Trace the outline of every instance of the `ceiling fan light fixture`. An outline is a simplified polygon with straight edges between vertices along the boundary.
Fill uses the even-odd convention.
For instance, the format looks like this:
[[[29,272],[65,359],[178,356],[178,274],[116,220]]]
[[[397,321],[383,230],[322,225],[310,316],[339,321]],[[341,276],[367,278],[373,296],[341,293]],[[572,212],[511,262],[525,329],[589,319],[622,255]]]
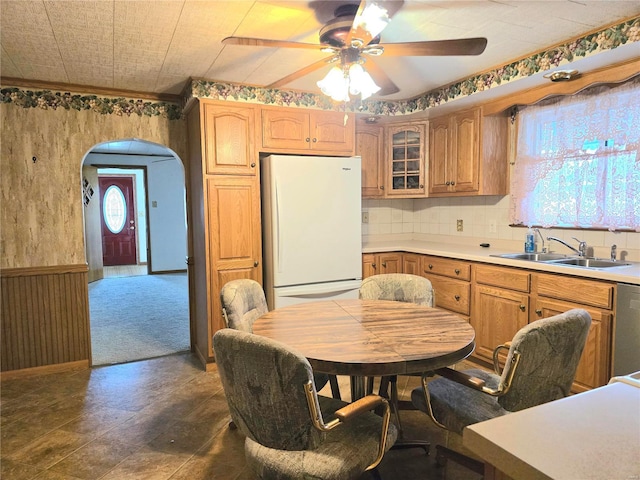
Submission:
[[[364,69],[360,63],[353,63],[343,68],[335,66],[331,69],[323,79],[317,82],[318,87],[321,89],[322,93],[330,97],[337,102],[348,102],[350,99],[350,95],[356,96],[360,95],[362,100],[366,99],[380,90],[371,77]]]
[[[372,39],[380,34],[388,24],[390,20],[387,9],[381,7],[375,4],[368,4],[360,16],[356,18],[356,21],[353,26],[354,29],[361,27],[371,35]]]
[[[361,99],[363,100],[378,92],[381,88],[375,84],[369,73],[365,71],[363,67],[358,63],[354,63],[349,68],[349,93],[355,96],[357,95],[361,95]]]
[[[345,102],[349,101],[349,79],[344,74],[343,70],[339,66],[334,66],[323,79],[317,82],[318,87],[321,89],[322,93],[330,97],[337,102]]]

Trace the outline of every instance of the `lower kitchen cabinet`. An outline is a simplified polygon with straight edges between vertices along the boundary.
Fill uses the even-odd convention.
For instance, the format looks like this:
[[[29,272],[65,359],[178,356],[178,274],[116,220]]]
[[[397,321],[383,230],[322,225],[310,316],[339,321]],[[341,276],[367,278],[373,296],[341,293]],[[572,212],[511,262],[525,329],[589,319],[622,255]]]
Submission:
[[[403,258],[402,273],[417,275],[420,275],[421,265],[421,255],[416,254],[412,254],[404,253]]]
[[[402,273],[403,259],[403,253],[390,252],[392,253],[368,254],[363,254],[363,279],[376,274],[391,273]]]
[[[610,353],[609,340],[611,339],[612,313],[569,302],[542,298],[537,298],[533,312],[536,319],[546,318],[574,308],[583,308],[591,315],[592,321],[589,333],[576,374],[572,390],[576,392],[581,392],[607,384],[610,377]]]
[[[535,304],[530,316],[530,321],[534,321],[561,313],[574,308],[583,308],[592,316],[592,322],[583,353],[578,368],[572,390],[576,392],[580,392],[605,385],[611,376],[611,346],[613,333],[613,307],[616,285],[610,282],[539,273],[534,278],[534,283],[536,295]]]
[[[493,358],[493,352],[496,347],[512,339],[518,331],[528,323],[531,279],[528,271],[491,265],[475,264],[473,268],[473,290],[471,322],[476,331],[476,348],[474,356],[490,362]],[[503,361],[507,355],[501,355]]]
[[[433,256],[422,256],[422,276],[428,279],[431,283],[433,287],[436,307],[442,308],[458,314],[468,322],[470,311],[470,273],[471,265],[469,262]]]
[[[529,323],[577,308],[585,309],[592,317],[591,327],[572,388],[572,392],[582,392],[605,385],[612,374],[611,351],[614,317],[615,283],[571,276],[428,255],[395,252],[363,255],[363,277],[378,273],[400,272],[418,274],[430,280],[434,289],[436,307],[446,309],[469,321],[476,331],[476,347],[471,359],[475,359],[484,364],[492,363],[494,348],[511,340],[519,330]],[[416,272],[417,260],[421,262],[420,270]],[[506,352],[499,357],[504,361]]]
[[[493,351],[499,345],[512,340],[516,333],[528,323],[529,295],[525,293],[483,285],[476,285],[473,290],[472,311],[470,322],[476,332],[476,348],[473,355],[483,360],[491,362],[493,357]]]

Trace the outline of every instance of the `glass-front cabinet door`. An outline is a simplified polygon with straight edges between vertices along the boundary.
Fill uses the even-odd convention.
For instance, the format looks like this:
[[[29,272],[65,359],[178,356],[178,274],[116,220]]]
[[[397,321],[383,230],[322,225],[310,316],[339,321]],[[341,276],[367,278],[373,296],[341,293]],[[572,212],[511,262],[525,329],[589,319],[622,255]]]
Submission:
[[[387,188],[387,195],[413,197],[422,196],[425,192],[425,157],[424,153],[425,135],[425,125],[421,123],[391,127],[388,129],[389,161]]]

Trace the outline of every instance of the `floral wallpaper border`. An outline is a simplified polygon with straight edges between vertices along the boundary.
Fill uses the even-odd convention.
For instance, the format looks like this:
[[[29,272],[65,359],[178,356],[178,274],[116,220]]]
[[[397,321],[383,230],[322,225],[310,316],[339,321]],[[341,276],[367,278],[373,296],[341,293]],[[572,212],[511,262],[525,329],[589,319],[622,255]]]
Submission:
[[[267,88],[207,80],[192,80],[188,94],[183,100],[185,105],[190,98],[206,98],[272,105],[331,110],[346,110],[389,116],[411,114],[486,90],[572,62],[579,58],[583,58],[633,42],[640,42],[640,16],[621,23],[500,67],[471,77],[443,88],[431,91],[412,99],[396,101],[368,101],[337,105],[324,95],[313,93]],[[35,91],[12,87],[0,88],[0,103],[11,103],[24,108],[90,110],[100,114],[151,116],[161,116],[173,121],[182,118],[182,105],[167,102],[154,102],[137,99],[99,97],[95,95],[81,95],[68,92],[54,92],[47,90]]]
[[[38,108],[55,110],[59,108],[67,110],[88,110],[105,115],[110,114],[131,116],[133,114],[140,116],[161,116],[173,120],[181,119],[181,105],[167,102],[153,102],[135,99],[99,97],[95,95],[81,95],[68,92],[53,92],[48,90],[34,91],[21,89],[14,86],[0,89],[0,103],[11,103],[24,108]]]

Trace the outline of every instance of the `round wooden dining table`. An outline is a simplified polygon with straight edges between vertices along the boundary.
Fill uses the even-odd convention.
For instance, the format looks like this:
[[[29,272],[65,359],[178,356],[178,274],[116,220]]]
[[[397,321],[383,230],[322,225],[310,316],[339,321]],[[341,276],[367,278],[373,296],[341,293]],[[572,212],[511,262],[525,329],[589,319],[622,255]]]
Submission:
[[[475,332],[469,323],[453,313],[441,309],[394,301],[370,300],[330,300],[326,301],[304,303],[276,309],[258,318],[253,325],[253,333],[270,338],[290,346],[308,359],[314,371],[351,377],[352,400],[364,396],[364,377],[410,374],[430,371],[459,362],[471,354],[475,346]]]

